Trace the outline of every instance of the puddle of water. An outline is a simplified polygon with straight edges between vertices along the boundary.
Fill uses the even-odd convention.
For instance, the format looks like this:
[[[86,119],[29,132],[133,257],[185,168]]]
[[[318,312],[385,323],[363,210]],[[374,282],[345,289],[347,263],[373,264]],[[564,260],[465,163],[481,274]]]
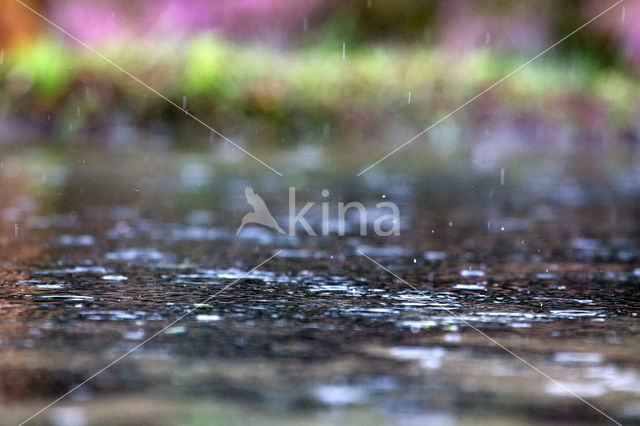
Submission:
[[[601,422],[601,417],[471,329],[474,325],[624,423],[640,421],[637,405],[640,364],[637,356],[640,280],[636,189],[602,200],[588,191],[570,190],[581,202],[575,205],[555,198],[541,187],[496,190],[478,177],[471,192],[468,181],[447,181],[446,185],[373,171],[352,184],[353,193],[343,195],[331,188],[337,199],[361,194],[363,201],[379,199],[381,193],[401,199],[413,226],[398,239],[383,239],[352,232],[343,237],[310,238],[284,236],[260,227],[248,227],[236,238],[237,225],[248,207],[236,200],[249,179],[225,176],[223,170],[202,174],[202,167],[179,169],[180,179],[171,179],[170,171],[138,166],[129,169],[122,163],[117,175],[107,170],[69,166],[64,183],[25,188],[23,192],[43,194],[23,202],[7,192],[5,219],[0,224],[12,238],[3,255],[0,282],[0,357],[0,400],[21,404],[52,399],[193,308],[197,311],[169,328],[87,387],[81,399],[69,399],[71,411],[52,411],[43,421],[92,421],[114,394],[144,398],[147,405],[166,408],[165,394],[187,402],[201,397],[209,407],[217,400],[244,413],[268,409],[281,410],[289,419],[303,411],[315,419],[355,409],[397,420],[400,411],[414,420],[439,419],[454,424],[463,422],[469,413],[483,412],[506,423]],[[422,291],[410,288],[356,253],[359,249]],[[266,200],[280,187],[263,178],[252,183]],[[278,249],[284,250],[279,257],[247,275],[247,271]],[[269,202],[275,217],[281,217],[287,203]],[[14,188],[0,167],[0,188]],[[19,236],[14,238],[14,220],[24,220]],[[148,412],[139,423],[159,423]],[[197,190],[196,182],[206,183],[211,191]],[[216,292],[235,281],[231,287],[205,303]],[[144,180],[144,192],[130,191]],[[175,423],[192,422],[187,414]],[[616,223],[610,219],[611,209],[616,208]]]

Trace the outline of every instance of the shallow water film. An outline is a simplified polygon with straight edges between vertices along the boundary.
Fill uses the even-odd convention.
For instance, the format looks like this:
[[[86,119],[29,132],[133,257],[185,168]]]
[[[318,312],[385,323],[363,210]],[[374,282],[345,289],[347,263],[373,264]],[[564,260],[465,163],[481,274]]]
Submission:
[[[210,166],[193,157],[139,154],[105,155],[82,153],[61,156],[37,151],[4,156],[2,167],[2,273],[0,284],[0,423],[16,425],[61,396],[66,396],[31,420],[30,424],[76,425],[96,424],[595,424],[640,422],[639,297],[640,274],[639,213],[640,181],[625,173],[586,184],[571,178],[548,184],[549,173],[522,176],[516,170],[480,177],[471,172],[424,176],[379,170],[362,179],[349,173],[324,178],[297,178],[298,202],[317,201],[305,218],[320,235],[321,201],[334,213],[339,201],[359,200],[368,208],[367,227],[370,231],[378,202],[393,201],[401,210],[400,236],[360,235],[360,216],[348,216],[344,237],[331,227],[329,236],[286,235],[256,224],[235,233],[247,210],[244,188],[250,184],[268,202],[272,215],[285,226],[289,184],[269,174],[228,176],[224,167]]]

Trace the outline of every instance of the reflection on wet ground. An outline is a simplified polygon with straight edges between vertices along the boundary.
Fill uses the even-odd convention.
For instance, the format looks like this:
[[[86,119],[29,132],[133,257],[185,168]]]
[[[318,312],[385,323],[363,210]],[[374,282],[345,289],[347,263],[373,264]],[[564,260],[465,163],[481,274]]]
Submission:
[[[194,307],[193,313],[32,421],[36,424],[135,423],[171,424],[290,423],[425,423],[446,424],[483,422],[526,423],[606,423],[608,419],[565,391],[569,389],[622,423],[640,422],[639,297],[640,274],[639,213],[640,180],[627,176],[588,185],[569,180],[558,186],[528,178],[503,186],[495,178],[478,176],[414,178],[378,172],[362,180],[279,182],[263,176],[227,177],[193,165],[174,170],[105,161],[103,165],[59,164],[53,159],[6,157],[2,169],[2,267],[0,286],[0,401],[5,407],[0,422],[17,423]],[[331,188],[333,202],[358,200],[373,208],[383,199],[397,202],[402,212],[401,237],[358,236],[359,223],[353,218],[346,236],[321,237],[283,236],[266,228],[249,227],[236,238],[236,229],[247,210],[242,189],[250,184],[266,199],[275,216],[285,224],[287,186],[297,186],[301,200],[320,202],[320,189]],[[482,336],[476,327],[557,380],[552,382]],[[411,288],[358,254],[366,253],[416,288]],[[278,250],[280,255],[245,277],[245,272]],[[237,283],[207,303],[202,302],[236,279]],[[318,228],[318,210],[306,216]]]

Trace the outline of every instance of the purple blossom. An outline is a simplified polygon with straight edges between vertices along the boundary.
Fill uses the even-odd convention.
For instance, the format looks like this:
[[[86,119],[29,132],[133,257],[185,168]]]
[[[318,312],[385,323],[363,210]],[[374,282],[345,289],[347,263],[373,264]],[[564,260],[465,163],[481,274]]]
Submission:
[[[50,4],[51,15],[56,22],[73,34],[88,42],[101,42],[129,37],[148,37],[179,38],[204,31],[215,30],[229,36],[244,39],[256,38],[261,40],[270,39],[280,41],[290,37],[292,33],[301,29],[304,18],[314,13],[326,1],[322,0],[297,0],[294,6],[287,0],[151,0],[132,3],[115,0],[97,0],[89,2],[82,0],[59,0]]]

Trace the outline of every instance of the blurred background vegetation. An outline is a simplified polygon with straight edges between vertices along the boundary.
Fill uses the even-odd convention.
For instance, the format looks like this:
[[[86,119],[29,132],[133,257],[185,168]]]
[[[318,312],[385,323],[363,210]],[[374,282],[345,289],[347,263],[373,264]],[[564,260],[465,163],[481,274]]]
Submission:
[[[614,1],[588,0],[563,1],[551,0],[396,0],[296,0],[148,0],[132,2],[123,0],[61,0],[25,2],[239,144],[259,152],[304,146],[325,146],[365,154],[373,150],[389,151],[610,6]],[[591,147],[604,151],[614,144],[620,162],[636,161],[640,135],[640,0],[627,0],[434,130],[427,137],[440,152],[468,151],[478,165],[492,167],[492,152],[524,151],[539,148],[559,153]],[[14,1],[5,0],[0,8],[0,143],[8,146],[28,144],[88,145],[120,150],[139,148],[195,150],[209,149],[218,137]]]

